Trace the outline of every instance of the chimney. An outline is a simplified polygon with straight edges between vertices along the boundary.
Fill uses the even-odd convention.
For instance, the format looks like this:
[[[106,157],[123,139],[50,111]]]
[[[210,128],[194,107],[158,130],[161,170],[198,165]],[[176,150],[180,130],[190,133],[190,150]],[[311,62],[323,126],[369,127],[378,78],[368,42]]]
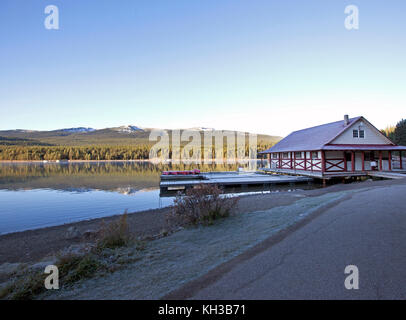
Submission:
[[[349,123],[349,116],[348,115],[344,115],[344,124],[346,127]]]

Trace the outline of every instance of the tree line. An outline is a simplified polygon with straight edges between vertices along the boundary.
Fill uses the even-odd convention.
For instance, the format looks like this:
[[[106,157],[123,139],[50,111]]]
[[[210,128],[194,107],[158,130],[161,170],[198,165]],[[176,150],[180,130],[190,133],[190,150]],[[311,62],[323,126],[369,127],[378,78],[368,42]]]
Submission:
[[[84,160],[88,161],[113,160],[149,160],[151,145],[145,144],[146,145],[128,146],[63,146],[20,146],[0,145],[0,160],[40,161],[49,160],[47,161],[66,160]],[[272,146],[271,144],[259,141],[258,146],[258,152],[262,151]],[[227,153],[226,146],[224,146],[223,155],[224,157]],[[168,151],[170,158],[172,155],[171,146]],[[248,155],[248,145],[245,151]]]
[[[388,138],[396,144],[406,146],[406,119],[403,119],[397,123],[396,126],[389,126],[385,129],[381,130],[381,132],[385,134]]]

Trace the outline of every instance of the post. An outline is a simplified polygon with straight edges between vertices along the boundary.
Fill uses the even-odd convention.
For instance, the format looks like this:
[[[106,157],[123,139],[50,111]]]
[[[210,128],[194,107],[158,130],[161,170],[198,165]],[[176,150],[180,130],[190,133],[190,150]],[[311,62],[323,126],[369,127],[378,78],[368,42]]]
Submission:
[[[279,169],[282,169],[282,159],[281,155],[283,154],[279,153]]]
[[[292,170],[293,169],[292,156],[292,152],[290,152],[290,169]]]
[[[326,170],[325,156],[325,152],[323,149],[321,152],[322,169],[322,172],[323,174]]]
[[[304,155],[304,169],[306,172],[307,168],[307,159],[306,161],[307,156],[307,152],[305,150]]]
[[[295,171],[296,169],[296,152],[294,152],[293,155],[294,161],[293,159],[293,164]]]
[[[392,171],[391,155],[391,151],[388,151],[388,167],[389,171]]]
[[[362,171],[365,171],[365,153],[366,152],[362,151]]]
[[[402,151],[399,151],[400,166],[401,171],[403,169],[402,156]]]
[[[379,151],[379,170],[382,171],[383,170],[382,161],[382,151]]]
[[[267,155],[268,163],[270,170],[272,168],[271,163],[271,155],[269,152]]]
[[[351,160],[352,172],[356,171],[355,170],[355,151],[351,151]]]
[[[346,173],[348,169],[347,166],[346,153],[347,152],[343,151],[344,166],[344,170]]]

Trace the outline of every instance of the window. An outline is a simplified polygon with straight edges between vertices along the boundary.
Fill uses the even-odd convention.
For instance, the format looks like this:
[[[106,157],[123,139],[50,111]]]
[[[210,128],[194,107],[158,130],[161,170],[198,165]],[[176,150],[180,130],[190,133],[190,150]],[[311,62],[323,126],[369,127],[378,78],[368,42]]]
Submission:
[[[369,152],[365,152],[364,155],[364,160],[367,161],[371,161],[371,153]]]
[[[353,130],[353,138],[358,138],[358,130]]]
[[[365,137],[365,133],[364,130],[359,130],[359,138],[364,138]]]
[[[283,152],[283,158],[287,159],[289,156],[289,154],[285,152],[284,154]]]
[[[295,158],[297,159],[301,159],[302,155],[302,153],[300,152],[295,152]]]
[[[312,159],[317,159],[318,157],[318,152],[316,151],[317,152],[313,152],[315,151],[311,152],[311,155]]]
[[[275,153],[273,153],[272,156],[273,159],[277,159],[278,157],[279,156]]]

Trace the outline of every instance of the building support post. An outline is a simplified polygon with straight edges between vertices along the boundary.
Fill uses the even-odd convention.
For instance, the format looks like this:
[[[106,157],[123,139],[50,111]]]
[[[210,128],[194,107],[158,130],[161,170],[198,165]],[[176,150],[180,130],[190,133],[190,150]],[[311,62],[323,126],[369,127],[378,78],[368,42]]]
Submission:
[[[290,168],[292,171],[293,167],[292,152],[291,153],[290,151]]]
[[[347,167],[346,152],[344,151],[343,152],[344,167],[344,171],[347,172],[348,168]]]
[[[307,152],[305,150],[304,155],[304,169],[306,172],[307,168],[307,158],[306,160],[307,156]]]
[[[365,153],[366,152],[362,151],[362,171],[365,171]]]
[[[379,170],[382,171],[383,170],[382,159],[382,151],[379,151]]]
[[[403,169],[402,156],[402,151],[399,151],[399,154],[400,166],[401,171]]]
[[[293,166],[296,171],[296,152],[294,152],[293,155]]]
[[[356,171],[355,170],[355,151],[351,151],[351,160],[352,172]]]
[[[283,154],[279,153],[279,169],[282,169],[282,155]]]
[[[322,174],[324,174],[326,170],[325,154],[325,152],[323,149],[321,152],[322,169]]]
[[[272,165],[271,167],[271,154],[269,153],[267,154],[268,164],[268,165],[271,170]]]
[[[391,154],[392,156],[391,151],[388,151],[388,167],[389,171],[392,171],[392,162],[391,164],[392,159]]]

